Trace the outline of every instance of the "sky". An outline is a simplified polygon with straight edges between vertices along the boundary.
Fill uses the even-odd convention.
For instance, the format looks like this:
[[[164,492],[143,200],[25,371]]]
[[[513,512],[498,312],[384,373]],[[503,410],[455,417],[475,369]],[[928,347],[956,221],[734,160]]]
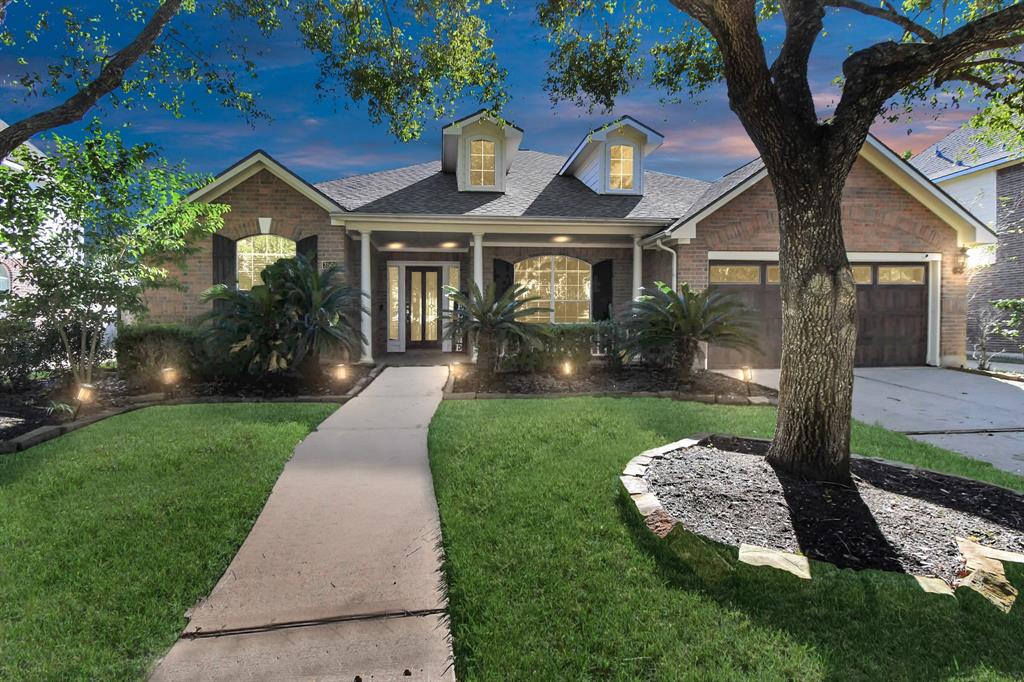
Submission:
[[[261,107],[271,119],[250,125],[236,112],[220,107],[215,100],[201,95],[181,119],[159,110],[121,112],[103,106],[96,112],[110,126],[123,126],[126,140],[159,144],[165,157],[198,172],[217,173],[256,149],[263,149],[311,183],[319,181],[439,159],[443,121],[427,121],[422,139],[407,143],[395,142],[384,125],[374,126],[361,103],[319,99],[313,89],[317,73],[315,59],[298,44],[293,33],[286,30],[267,40],[259,36],[249,36],[262,51],[255,88]],[[590,112],[564,103],[554,107],[542,89],[549,49],[533,20],[532,5],[492,14],[492,28],[499,60],[509,73],[506,86],[511,98],[503,114],[525,131],[522,147],[567,156],[590,129],[626,113],[664,134],[666,143],[647,160],[649,169],[712,180],[756,157],[756,152],[728,104],[724,86],[712,88],[697,101],[662,103],[662,93],[639,81],[611,112]],[[818,42],[809,70],[819,112],[825,116],[836,101],[838,89],[832,82],[848,49],[895,36],[885,23],[848,12],[828,17],[827,36]],[[897,152],[919,151],[965,122],[971,111],[918,112],[912,121],[877,124],[872,131]],[[19,99],[9,82],[23,71],[19,57],[33,64],[46,57],[44,44],[29,49],[0,47],[0,118],[10,122],[54,104],[52,98]],[[7,26],[15,30],[26,28],[29,15],[16,3],[9,12]],[[762,28],[769,46],[781,36],[781,23],[774,19]],[[661,20],[678,23],[680,15],[664,0]],[[197,30],[216,35],[220,28],[214,19],[199,22]],[[462,101],[456,113],[463,116],[479,108],[475,101]],[[71,125],[55,131],[73,137],[81,135],[82,125]]]

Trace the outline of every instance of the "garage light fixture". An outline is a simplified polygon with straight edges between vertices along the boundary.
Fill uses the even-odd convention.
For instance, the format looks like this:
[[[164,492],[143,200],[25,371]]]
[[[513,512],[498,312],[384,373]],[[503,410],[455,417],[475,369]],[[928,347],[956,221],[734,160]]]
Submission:
[[[968,258],[968,247],[965,246],[960,248],[954,257],[954,263],[953,272],[956,274],[961,274],[965,272],[967,268]]]

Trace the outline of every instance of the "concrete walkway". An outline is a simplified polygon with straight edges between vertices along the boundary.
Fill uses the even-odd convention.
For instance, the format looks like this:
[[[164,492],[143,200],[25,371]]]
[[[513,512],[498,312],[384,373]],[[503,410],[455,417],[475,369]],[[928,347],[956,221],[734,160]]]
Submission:
[[[206,601],[196,608],[182,637],[159,664],[151,679],[158,681],[173,680],[454,680],[449,632],[444,615],[446,603],[441,586],[438,515],[427,457],[427,427],[440,401],[448,370],[444,367],[388,367],[364,392],[329,417],[297,447],[247,539]]]
[[[1024,474],[1024,383],[935,367],[890,367],[886,368],[857,368],[854,372],[853,416],[864,422],[907,433],[913,438],[964,454],[1017,474]],[[779,370],[753,370],[753,381],[774,388],[778,386]],[[739,371],[723,370],[736,377]]]

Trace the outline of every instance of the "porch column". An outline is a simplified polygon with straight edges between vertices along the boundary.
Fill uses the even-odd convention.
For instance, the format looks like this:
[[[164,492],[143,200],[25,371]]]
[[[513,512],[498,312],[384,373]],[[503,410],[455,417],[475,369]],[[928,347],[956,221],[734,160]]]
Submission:
[[[641,237],[634,237],[633,242],[633,276],[632,280],[633,288],[632,296],[635,300],[640,296],[642,284],[643,250],[640,243]]]
[[[361,260],[360,262],[361,288],[363,295],[361,317],[361,330],[364,337],[361,362],[365,364],[372,364],[372,299],[371,230],[361,230],[360,237]]]
[[[473,273],[474,281],[481,293],[484,291],[483,272],[483,233],[473,233],[473,244]]]

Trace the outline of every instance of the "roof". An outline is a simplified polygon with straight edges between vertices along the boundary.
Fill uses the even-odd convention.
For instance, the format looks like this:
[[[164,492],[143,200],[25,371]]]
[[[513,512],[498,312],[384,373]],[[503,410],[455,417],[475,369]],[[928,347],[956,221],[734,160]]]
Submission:
[[[933,144],[911,159],[911,164],[928,177],[933,180],[964,172],[970,172],[1013,159],[1017,156],[1007,151],[1005,145],[988,144],[975,139],[980,130],[970,127],[963,127],[953,131],[944,138]]]
[[[707,188],[686,213],[680,216],[680,221],[686,221],[699,214],[712,205],[715,201],[724,196],[747,181],[755,182],[754,178],[758,176],[765,168],[763,161],[759,157],[728,173],[712,183]]]
[[[440,162],[430,162],[401,168],[318,183],[315,187],[350,212],[368,214],[407,214],[523,217],[556,217],[655,220],[671,221],[684,213],[707,190],[708,182],[650,171],[644,174],[645,195],[598,195],[576,178],[557,175],[565,160],[564,156],[528,150],[520,150],[507,177],[505,193],[458,192],[456,176],[441,172]]]
[[[624,115],[612,121],[593,128],[585,134],[574,150],[564,162],[559,171],[562,175],[567,174],[570,168],[584,150],[592,144],[605,139],[608,132],[613,131],[625,126],[630,126],[647,137],[648,141],[644,151],[645,156],[660,147],[665,137],[657,131],[629,115]]]

